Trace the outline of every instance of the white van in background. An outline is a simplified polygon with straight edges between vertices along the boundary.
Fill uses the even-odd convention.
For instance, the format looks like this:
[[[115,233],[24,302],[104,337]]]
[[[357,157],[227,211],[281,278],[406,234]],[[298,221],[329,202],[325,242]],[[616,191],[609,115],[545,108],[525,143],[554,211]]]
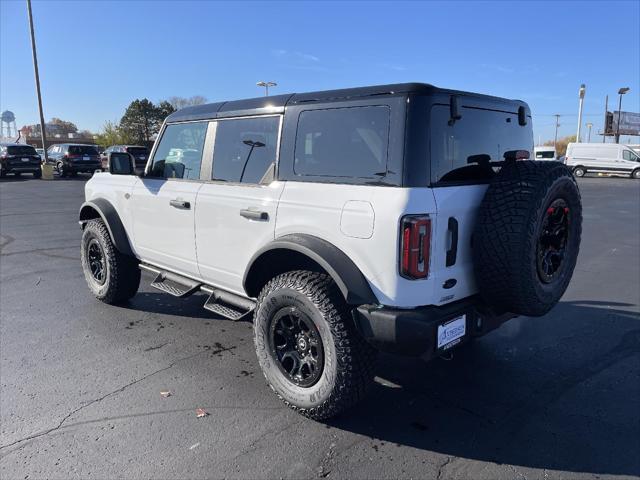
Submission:
[[[534,160],[539,160],[546,161],[550,160],[553,161],[557,160],[557,154],[554,146],[536,146],[534,149]]]
[[[593,143],[569,143],[567,148],[566,157],[566,165],[570,167],[576,177],[581,177],[588,173],[627,174],[633,178],[640,179],[640,157],[632,149],[625,145],[617,144]]]

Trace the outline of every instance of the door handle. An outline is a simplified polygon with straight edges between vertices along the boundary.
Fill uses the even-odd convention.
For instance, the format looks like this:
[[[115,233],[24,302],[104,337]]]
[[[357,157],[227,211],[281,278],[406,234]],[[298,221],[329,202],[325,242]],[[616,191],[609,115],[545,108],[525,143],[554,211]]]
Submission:
[[[446,253],[446,265],[447,267],[451,266],[455,264],[457,259],[458,237],[458,221],[453,217],[448,218],[448,229],[451,235],[451,244],[449,249]]]
[[[245,218],[252,220],[264,221],[268,221],[269,217],[268,213],[263,211],[258,211],[247,209],[240,209],[240,215]]]
[[[170,201],[170,205],[176,208],[181,209],[190,209],[190,202],[182,200],[177,199],[173,199],[171,200]]]

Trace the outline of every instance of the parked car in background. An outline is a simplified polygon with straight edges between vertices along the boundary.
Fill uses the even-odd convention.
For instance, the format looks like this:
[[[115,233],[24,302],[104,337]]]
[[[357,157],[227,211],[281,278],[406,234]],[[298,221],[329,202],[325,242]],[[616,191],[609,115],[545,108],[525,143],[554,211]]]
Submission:
[[[101,161],[102,169],[106,171],[108,168],[107,162],[109,154],[115,152],[122,152],[131,154],[134,157],[136,169],[142,170],[145,168],[149,154],[149,150],[146,146],[132,145],[115,145],[107,148],[101,154]]]
[[[35,148],[36,151],[38,155],[42,158],[44,158],[45,150],[42,148]]]
[[[0,177],[3,177],[7,174],[13,174],[18,177],[23,173],[31,173],[36,178],[41,178],[41,159],[35,148],[29,145],[12,143],[0,143]]]
[[[78,173],[91,173],[101,168],[99,153],[94,146],[83,144],[74,144],[69,143],[65,144],[60,144],[52,145],[48,150],[49,161],[56,165],[56,169],[61,177],[74,176]]]
[[[626,174],[633,178],[640,179],[640,156],[626,145],[616,144],[594,143],[569,143],[567,148],[566,159],[566,165],[572,169],[575,177],[581,177],[588,173]]]
[[[557,160],[557,154],[554,146],[536,146],[534,149],[534,160],[543,160],[545,161],[550,160],[552,161]]]

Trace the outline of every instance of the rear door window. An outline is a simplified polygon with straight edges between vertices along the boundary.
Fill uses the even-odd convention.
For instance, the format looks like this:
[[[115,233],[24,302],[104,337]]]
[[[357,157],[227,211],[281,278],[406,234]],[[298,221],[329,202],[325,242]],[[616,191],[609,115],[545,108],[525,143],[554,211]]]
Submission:
[[[218,120],[214,147],[212,179],[240,183],[266,183],[268,175],[276,161],[278,136],[280,121],[280,116],[223,120]]]
[[[332,109],[303,111],[299,117],[296,138],[294,168],[295,175],[303,176],[343,177],[358,178],[377,178],[386,175],[387,165],[390,117],[390,109],[386,106],[365,106]]]
[[[513,150],[526,150],[533,154],[533,138],[529,120],[526,126],[519,125],[517,113],[513,113],[465,107],[461,109],[461,118],[450,125],[450,105],[434,105],[431,111],[430,125],[431,133],[431,178],[434,183],[486,181],[494,175],[494,170],[485,161],[504,161],[504,153]]]
[[[199,179],[204,144],[207,130],[208,122],[192,122],[168,125],[165,129],[154,155],[151,171],[151,176],[165,178]]]

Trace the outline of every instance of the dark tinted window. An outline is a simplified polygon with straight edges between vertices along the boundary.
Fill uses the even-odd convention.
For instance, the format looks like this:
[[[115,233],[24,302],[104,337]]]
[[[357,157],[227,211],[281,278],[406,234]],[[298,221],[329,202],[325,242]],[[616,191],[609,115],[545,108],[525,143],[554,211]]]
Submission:
[[[212,176],[214,180],[223,180],[232,182],[253,183],[260,183],[265,175],[276,160],[278,133],[280,117],[263,117],[257,118],[226,120],[218,121],[214,148],[213,169]]]
[[[437,105],[431,108],[431,180],[435,182],[484,180],[493,176],[493,170],[481,160],[502,161],[505,152],[512,150],[528,150],[533,156],[533,139],[530,120],[526,126],[519,125],[517,113],[509,113],[470,108],[461,108],[462,118],[449,125],[450,107],[446,105]]]
[[[68,147],[68,153],[78,155],[98,155],[97,150],[92,146],[76,145],[72,145]]]
[[[151,175],[156,177],[169,178],[199,179],[203,148],[207,129],[207,122],[188,123],[168,125],[164,131],[163,135],[154,155]]]
[[[147,155],[149,150],[145,147],[127,147],[127,152],[135,156],[143,155]]]
[[[305,111],[300,114],[296,139],[294,171],[297,175],[340,177],[377,178],[386,174],[390,111],[387,106],[371,106]]]
[[[37,153],[34,147],[27,145],[21,145],[17,146],[7,146],[7,155],[36,155]]]
[[[539,151],[535,153],[535,158],[538,159],[552,159],[556,156],[555,155],[553,151]]]

